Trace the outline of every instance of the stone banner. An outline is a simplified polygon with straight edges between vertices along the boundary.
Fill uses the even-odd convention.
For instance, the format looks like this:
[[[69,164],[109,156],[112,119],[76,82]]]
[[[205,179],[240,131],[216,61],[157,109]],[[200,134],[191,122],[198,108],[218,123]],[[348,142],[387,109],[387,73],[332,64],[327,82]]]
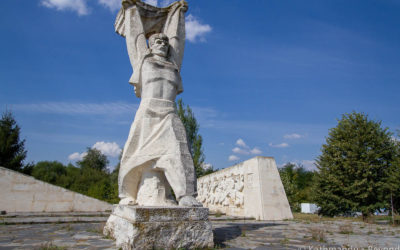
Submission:
[[[197,180],[198,195],[197,199],[206,207],[215,212],[221,212],[229,215],[236,216],[253,217],[259,220],[277,220],[292,219],[293,217],[280,177],[274,158],[270,157],[262,157],[258,156],[233,166],[200,178]]]

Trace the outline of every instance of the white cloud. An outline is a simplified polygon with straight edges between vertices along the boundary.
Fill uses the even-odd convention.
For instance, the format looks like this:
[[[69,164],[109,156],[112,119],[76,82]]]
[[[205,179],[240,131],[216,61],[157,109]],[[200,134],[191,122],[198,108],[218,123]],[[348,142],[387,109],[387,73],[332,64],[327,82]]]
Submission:
[[[78,13],[78,15],[85,15],[89,14],[89,9],[87,5],[86,0],[41,0],[40,4],[48,8],[53,8],[60,11],[67,10],[69,10],[74,11]]]
[[[200,166],[205,170],[212,169],[213,167],[213,165],[209,163],[204,163]]]
[[[111,12],[112,11],[113,12],[120,9],[121,7],[121,0],[98,0],[100,4],[104,6],[105,7],[109,8]]]
[[[317,170],[316,163],[316,161],[312,160],[292,160],[294,161],[289,161],[285,163],[279,164],[278,163],[278,168],[281,168],[288,164],[294,164],[296,168],[300,167],[301,165],[305,170],[309,171],[313,171]]]
[[[236,145],[240,146],[238,147],[234,147],[232,150],[233,153],[238,154],[244,155],[248,155],[252,154],[253,155],[262,154],[262,152],[259,148],[255,147],[252,149],[245,143],[243,139],[239,138],[236,142]]]
[[[284,148],[289,147],[289,144],[288,143],[284,143],[276,144],[269,143],[270,148],[271,147],[280,148]]]
[[[284,138],[287,139],[299,139],[305,136],[295,133],[291,134],[288,134],[284,135]]]
[[[75,152],[68,156],[68,159],[71,161],[80,161],[88,154],[85,152],[81,153]]]
[[[158,1],[156,0],[145,0],[142,2],[144,2],[150,5],[157,6],[158,5]]]
[[[122,150],[116,142],[109,142],[99,141],[101,142],[96,142],[92,147],[92,148],[97,149],[102,153],[107,156],[112,157],[118,157],[120,154]]]
[[[122,150],[116,142],[108,142],[100,141],[95,143],[92,147],[92,149],[96,149],[98,150],[103,154],[110,157],[118,157],[120,154]],[[68,156],[69,161],[79,161],[83,159],[83,157],[87,155],[87,152],[79,153],[80,152],[75,152]]]
[[[391,137],[392,141],[396,142],[400,142],[400,139],[394,136]]]
[[[191,42],[201,41],[205,41],[204,37],[206,33],[210,32],[212,29],[210,25],[206,24],[201,24],[197,19],[197,18],[190,14],[185,18],[186,36],[187,40]]]
[[[232,150],[234,153],[247,155],[250,153],[246,150],[242,149],[238,147],[233,148]]]
[[[248,148],[248,147],[244,141],[240,138],[236,141],[236,145],[246,148]]]
[[[13,109],[23,111],[44,113],[67,114],[75,115],[82,114],[100,114],[104,115],[111,114],[120,114],[131,113],[135,112],[138,106],[137,104],[127,103],[122,102],[100,103],[79,103],[57,102],[46,102],[48,103],[24,104],[15,104],[11,106]]]
[[[230,155],[228,159],[230,161],[236,161],[240,159],[240,158],[235,155]]]
[[[300,163],[306,170],[311,171],[317,170],[317,168],[315,164],[316,162],[313,160],[302,160]]]
[[[254,155],[261,154],[262,154],[262,151],[256,147],[254,148],[251,150],[250,149],[250,153]]]

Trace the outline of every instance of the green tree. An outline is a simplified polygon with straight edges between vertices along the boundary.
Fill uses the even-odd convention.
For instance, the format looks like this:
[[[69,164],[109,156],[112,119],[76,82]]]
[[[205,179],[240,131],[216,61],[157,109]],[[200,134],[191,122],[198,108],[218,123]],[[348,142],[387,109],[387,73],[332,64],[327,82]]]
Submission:
[[[78,161],[77,164],[82,168],[80,169],[84,169],[88,168],[106,172],[107,170],[107,166],[109,162],[106,156],[103,154],[98,150],[94,148],[87,148],[87,150],[86,154],[81,161]]]
[[[300,211],[300,204],[306,202],[312,202],[312,191],[314,172],[308,171],[301,165],[296,165],[292,163],[287,163],[286,165],[279,169],[279,172],[283,186],[284,186],[285,192],[292,210],[293,211]]]
[[[388,194],[387,200],[389,200],[390,205],[389,205],[392,215],[392,219],[394,219],[394,214],[398,214],[398,210],[400,206],[400,143],[397,139],[393,138],[393,143],[395,144],[395,148],[396,152],[394,161],[389,170],[388,178],[386,182],[385,182],[387,190],[388,190],[387,194]],[[400,132],[399,135],[400,137]]]
[[[65,186],[60,183],[60,179],[62,175],[66,175],[67,173],[66,167],[61,163],[56,161],[43,161],[39,162],[33,167],[31,175],[37,179],[56,185],[61,186]]]
[[[6,110],[2,115],[0,122],[0,166],[1,166],[17,171],[23,172],[24,167],[30,167],[24,165],[24,161],[26,157],[27,152],[24,147],[25,143],[25,140],[20,140],[20,128],[17,124],[11,112]]]
[[[197,121],[191,108],[186,104],[186,108],[182,100],[182,99],[178,99],[177,104],[177,111],[180,118],[185,128],[189,147],[190,152],[192,156],[195,169],[197,178],[202,176],[213,172],[212,168],[210,169],[203,169],[205,157],[203,152],[202,143],[202,136],[198,134],[199,130],[199,125]]]
[[[387,128],[381,128],[381,122],[377,122],[369,119],[366,114],[353,112],[350,114],[344,114],[336,127],[331,129],[324,145],[322,147],[322,153],[317,159],[317,166],[319,171],[316,175],[315,199],[317,203],[321,208],[320,212],[324,215],[332,216],[344,213],[360,211],[365,218],[377,209],[388,206],[387,189],[385,183],[388,179],[389,172],[395,156],[395,149],[390,133]]]

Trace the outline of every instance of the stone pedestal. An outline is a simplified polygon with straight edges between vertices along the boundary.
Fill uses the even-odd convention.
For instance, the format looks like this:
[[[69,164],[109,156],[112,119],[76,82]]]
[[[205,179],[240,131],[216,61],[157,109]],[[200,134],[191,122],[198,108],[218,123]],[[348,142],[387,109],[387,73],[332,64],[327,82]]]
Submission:
[[[124,249],[176,249],[181,248],[188,249],[213,247],[213,237],[212,226],[208,219],[208,208],[196,207],[150,207],[123,205],[114,205],[113,211],[108,220],[105,227],[103,233],[115,239],[117,247]]]

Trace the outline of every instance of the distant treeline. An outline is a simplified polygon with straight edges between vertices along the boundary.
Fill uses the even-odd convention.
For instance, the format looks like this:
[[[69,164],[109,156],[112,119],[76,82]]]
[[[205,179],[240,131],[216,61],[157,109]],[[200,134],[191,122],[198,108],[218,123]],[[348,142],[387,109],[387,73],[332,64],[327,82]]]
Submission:
[[[69,164],[66,166],[59,162],[55,161],[41,161],[34,165],[30,174],[37,179],[92,197],[114,204],[119,202],[118,193],[118,175],[119,165],[111,172],[107,169],[108,159],[99,150],[88,148],[87,154],[82,161],[78,161],[76,166]]]

